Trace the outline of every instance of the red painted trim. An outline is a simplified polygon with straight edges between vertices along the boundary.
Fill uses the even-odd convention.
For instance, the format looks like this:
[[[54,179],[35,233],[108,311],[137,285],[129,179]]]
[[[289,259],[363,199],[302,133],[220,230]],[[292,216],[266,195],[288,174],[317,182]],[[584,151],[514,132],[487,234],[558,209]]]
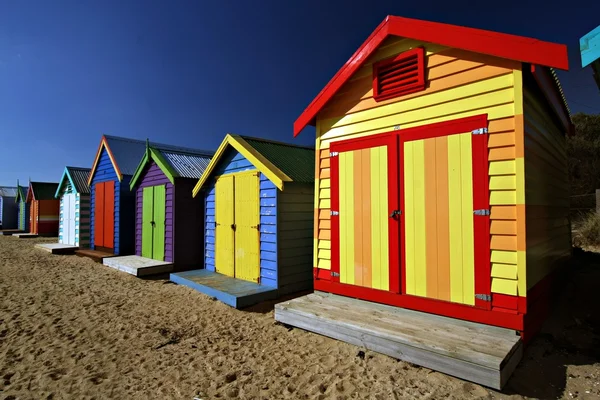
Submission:
[[[492,296],[492,308],[498,308],[496,307],[513,310],[518,310],[519,297],[517,296],[493,293]]]
[[[424,90],[426,86],[425,81],[425,50],[422,46],[413,49],[374,63],[373,68],[373,98],[378,102],[408,94]],[[416,63],[415,69],[417,73],[416,80],[398,87],[385,91],[385,93],[381,93],[381,89],[379,83],[380,70],[389,66],[392,64],[408,60],[415,57]],[[397,76],[396,79],[400,79],[401,76]],[[395,82],[397,85],[400,81]],[[412,80],[416,77],[412,77]]]
[[[307,125],[313,124],[317,114],[338,91],[365,62],[369,57],[379,46],[387,36],[398,36],[465,50],[533,64],[568,70],[568,63],[567,46],[514,35],[434,22],[392,16],[388,16],[384,20],[321,91],[298,118],[294,123],[294,136],[298,135]]]
[[[331,270],[321,269],[315,267],[314,269],[313,267],[313,275],[315,279],[324,280],[331,280],[332,276],[331,275]]]
[[[475,291],[476,294],[491,295],[491,277],[490,254],[490,216],[477,215],[473,214],[474,240]],[[477,210],[481,209],[490,210],[489,195],[488,154],[488,134],[472,135],[472,150],[473,200],[473,209]],[[490,309],[492,305],[490,301],[475,298],[475,305],[480,308]],[[487,119],[485,124],[480,126],[480,128],[488,128]]]
[[[484,310],[469,306],[413,296],[401,295],[379,290],[321,280],[314,281],[314,289],[316,290],[360,299],[429,313],[439,315],[502,327],[522,331],[524,326],[524,320],[523,315],[500,312],[496,312],[492,310]]]
[[[400,229],[400,271],[401,293],[406,293],[406,265],[405,254],[406,249],[405,242],[406,233],[405,220],[405,187],[404,164],[404,145],[405,141],[402,136],[399,136],[399,184],[400,210],[402,211]]]
[[[487,114],[480,114],[480,115],[441,122],[396,131],[400,136],[401,141],[407,142],[405,141],[419,140],[468,132],[483,127],[487,127]]]
[[[400,230],[404,219],[401,215],[389,220],[388,229],[389,265],[389,291],[393,293],[400,293],[403,282],[401,275],[402,266],[401,261],[401,255],[404,254],[403,241],[403,236],[400,236]],[[399,174],[399,167],[402,160],[402,156],[399,152],[399,140],[398,135],[393,135],[389,138],[388,151],[388,217],[395,210],[402,210],[400,196],[400,187],[403,183],[403,178]]]
[[[559,91],[557,84],[554,78],[551,74],[548,68],[534,65],[531,65],[531,71],[533,75],[544,95],[556,113],[567,133],[572,134],[573,130],[573,125],[568,111],[562,96]]]
[[[330,279],[338,283],[340,279],[339,275],[340,269],[340,248],[339,225],[339,215],[330,215],[331,231],[331,272],[339,274],[336,276],[330,276]],[[339,156],[334,157],[330,157],[330,173],[331,211],[339,211]],[[332,143],[329,150],[332,151],[337,147]]]
[[[399,189],[393,182],[398,182],[398,138],[394,131],[366,137],[335,142],[330,144],[330,151],[339,153],[381,146],[387,146],[389,182],[388,199],[388,216],[394,210],[399,210]],[[391,219],[388,226],[389,232],[389,267],[390,291],[398,293],[400,289],[399,274],[400,263],[398,240],[399,230],[399,219]],[[331,215],[331,262],[332,260],[331,271],[340,274],[339,216]],[[339,211],[339,156],[330,157],[331,179],[331,211]],[[339,282],[339,276],[330,278],[335,282]]]
[[[519,296],[517,296],[518,308],[519,313],[524,314],[528,313],[527,312],[527,297]]]

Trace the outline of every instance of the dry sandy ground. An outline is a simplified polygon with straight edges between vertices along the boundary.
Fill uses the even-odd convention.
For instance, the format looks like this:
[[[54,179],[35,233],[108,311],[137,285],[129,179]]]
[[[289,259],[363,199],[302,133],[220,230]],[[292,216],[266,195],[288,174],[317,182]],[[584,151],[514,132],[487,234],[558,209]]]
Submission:
[[[368,351],[364,357],[359,357],[359,348],[296,329],[289,330],[273,321],[273,304],[264,304],[251,310],[238,311],[187,288],[172,284],[163,279],[142,280],[75,256],[53,256],[32,246],[47,239],[26,240],[0,236],[0,399],[166,399],[265,398],[324,399],[362,398],[383,399],[406,398],[519,398],[523,396],[543,398],[600,398],[600,320],[599,315],[600,261],[593,257],[577,262],[577,273],[567,285],[561,304],[541,335],[534,341],[504,392],[500,393],[435,372]]]

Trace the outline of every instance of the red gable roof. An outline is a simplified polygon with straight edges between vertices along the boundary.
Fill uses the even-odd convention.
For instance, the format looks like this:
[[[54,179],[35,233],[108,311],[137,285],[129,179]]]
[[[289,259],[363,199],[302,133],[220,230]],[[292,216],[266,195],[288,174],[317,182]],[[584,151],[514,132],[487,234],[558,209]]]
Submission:
[[[490,55],[522,62],[565,70],[568,70],[567,46],[514,35],[441,23],[392,16],[388,16],[384,20],[314,99],[294,123],[294,136],[298,135],[307,125],[314,125],[316,115],[361,66],[388,36],[397,36]]]

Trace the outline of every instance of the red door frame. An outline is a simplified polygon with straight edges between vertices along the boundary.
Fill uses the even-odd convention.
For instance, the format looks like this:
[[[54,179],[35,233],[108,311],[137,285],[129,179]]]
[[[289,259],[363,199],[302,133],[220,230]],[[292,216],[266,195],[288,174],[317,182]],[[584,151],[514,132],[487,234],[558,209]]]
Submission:
[[[331,178],[331,211],[339,211],[339,153],[383,146],[387,146],[388,176],[388,216],[394,210],[400,210],[398,186],[391,183],[398,182],[398,136],[393,132],[383,134],[331,143],[329,150],[333,153],[337,152],[338,156],[330,158]],[[393,267],[399,264],[399,218],[391,218],[388,225],[389,251],[389,292],[400,293],[400,282],[399,269]],[[331,277],[332,282],[339,282],[340,262],[339,221],[339,215],[331,214],[331,255],[332,259],[331,272],[337,274]]]
[[[338,276],[327,279],[321,279],[318,270],[315,274],[314,289],[376,302],[478,322],[519,330],[523,330],[523,315],[491,311],[491,301],[475,299],[475,307],[461,304],[391,292],[340,283]],[[398,163],[396,167],[390,166],[400,180],[400,211],[404,206],[404,182],[403,175],[399,174],[399,168],[403,163],[403,143],[409,140],[415,140],[468,132],[487,127],[488,123],[487,114],[486,114],[385,133],[369,137],[333,142],[330,147],[331,152],[372,147],[371,143],[394,143],[392,137],[399,138],[400,143],[395,157],[388,154],[388,160],[396,159]],[[491,295],[489,217],[474,215],[474,241],[476,277],[475,293]],[[487,134],[472,135],[473,163],[473,185],[481,189],[474,192],[473,203],[474,209],[489,209],[489,192]],[[331,215],[332,237],[332,272],[339,272],[339,216]],[[339,163],[338,157],[332,157],[330,166],[332,170],[331,181],[332,211],[339,207],[338,179]],[[400,250],[402,266],[401,292],[405,293],[404,274],[405,269],[404,250],[404,219],[401,218]],[[390,236],[390,252],[392,248],[392,236]],[[391,258],[390,271],[394,269]]]

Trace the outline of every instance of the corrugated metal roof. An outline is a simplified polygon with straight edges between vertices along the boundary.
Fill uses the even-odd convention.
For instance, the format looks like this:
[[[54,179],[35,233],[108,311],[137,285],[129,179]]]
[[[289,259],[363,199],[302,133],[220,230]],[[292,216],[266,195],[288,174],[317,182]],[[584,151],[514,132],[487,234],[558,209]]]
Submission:
[[[58,183],[40,182],[30,182],[36,200],[50,200],[55,199],[55,194],[58,187]]]
[[[128,138],[108,135],[104,135],[107,141],[111,152],[119,169],[123,175],[131,175],[135,174],[137,167],[145,153],[146,147],[146,141],[142,140]],[[148,142],[150,146],[158,150],[165,151],[169,151],[177,153],[184,153],[195,154],[199,150],[182,147],[152,142]]]
[[[199,179],[211,160],[213,153],[201,150],[193,152],[180,152],[157,149],[170,164],[173,169],[182,177]]]
[[[66,166],[67,170],[75,186],[76,191],[81,194],[90,194],[90,190],[87,182],[90,174],[91,170],[90,168],[86,168]]]
[[[557,75],[555,70],[553,68],[549,68],[552,75],[555,81],[562,100],[565,106],[569,118],[571,118],[571,112],[569,107],[565,96],[559,79]]]
[[[245,141],[295,182],[314,183],[315,159],[315,149],[312,147],[305,147],[253,137],[241,136]]]
[[[10,187],[2,186],[4,187],[0,187],[0,196],[3,197],[16,197],[17,193],[17,187]]]

